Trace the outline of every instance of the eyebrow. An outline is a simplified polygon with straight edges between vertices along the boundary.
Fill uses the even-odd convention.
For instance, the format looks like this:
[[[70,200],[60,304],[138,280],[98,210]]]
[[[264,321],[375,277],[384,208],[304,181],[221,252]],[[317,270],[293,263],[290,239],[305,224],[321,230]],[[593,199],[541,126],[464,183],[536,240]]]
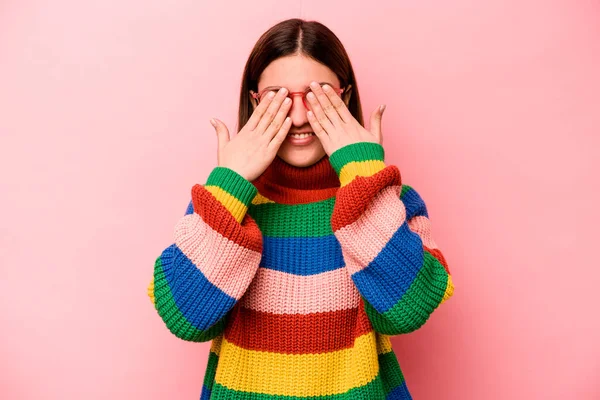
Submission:
[[[261,90],[264,90],[276,88],[280,88],[283,86],[268,86]],[[320,85],[328,84],[329,86],[334,87],[334,85],[328,82],[319,82]],[[305,86],[304,90],[305,90],[311,87],[308,85],[306,86]]]

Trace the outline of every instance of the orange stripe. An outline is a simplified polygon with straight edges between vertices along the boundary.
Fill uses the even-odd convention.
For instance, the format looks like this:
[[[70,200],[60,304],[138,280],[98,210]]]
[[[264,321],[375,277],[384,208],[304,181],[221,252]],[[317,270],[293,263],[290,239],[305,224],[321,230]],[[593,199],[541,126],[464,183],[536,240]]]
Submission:
[[[358,308],[321,313],[303,314],[275,314],[251,310],[236,304],[230,313],[228,325],[224,333],[225,339],[245,349],[288,354],[314,354],[352,348],[357,337],[373,331],[372,326],[364,309],[364,304],[361,300]]]

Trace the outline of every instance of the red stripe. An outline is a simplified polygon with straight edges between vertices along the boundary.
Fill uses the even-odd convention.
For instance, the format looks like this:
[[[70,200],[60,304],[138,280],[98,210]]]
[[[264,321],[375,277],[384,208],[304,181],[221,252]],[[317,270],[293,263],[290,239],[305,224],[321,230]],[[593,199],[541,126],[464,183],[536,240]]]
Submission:
[[[303,204],[325,200],[334,196],[339,189],[339,187],[319,189],[297,189],[276,185],[264,179],[260,179],[253,182],[259,193],[269,199],[281,204]]]
[[[339,189],[331,219],[332,227],[334,232],[345,226],[353,223],[362,215],[370,204],[375,195],[388,186],[401,185],[401,178],[399,169],[394,165],[388,165],[384,169],[369,177],[358,176],[349,184]]]
[[[364,310],[364,305],[362,300],[358,308],[328,312],[305,314],[276,314],[252,310],[242,307],[237,303],[232,309],[224,335],[225,339],[244,349],[289,354],[314,354],[352,348],[356,338],[374,330]]]
[[[424,245],[423,246],[424,250],[428,251],[431,255],[435,257],[443,266],[448,274],[450,274],[449,268],[447,263],[442,253],[439,249],[431,249]]]
[[[259,227],[250,215],[246,214],[240,224],[224,205],[218,200],[202,185],[197,184],[192,187],[192,198],[194,209],[208,225],[225,237],[239,245],[257,252],[262,252],[262,236]]]

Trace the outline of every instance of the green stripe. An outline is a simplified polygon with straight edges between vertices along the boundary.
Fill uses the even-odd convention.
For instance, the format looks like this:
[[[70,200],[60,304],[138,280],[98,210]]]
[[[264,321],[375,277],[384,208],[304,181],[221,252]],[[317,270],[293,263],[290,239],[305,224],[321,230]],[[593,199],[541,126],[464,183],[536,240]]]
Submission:
[[[366,312],[376,331],[388,335],[396,335],[411,332],[419,328],[426,322],[430,315],[441,302],[445,292],[448,280],[448,275],[442,264],[425,249],[424,254],[424,264],[410,287],[398,302],[389,310],[381,314],[367,301],[363,298]]]
[[[380,370],[379,374],[381,377],[387,395],[395,388],[403,384],[405,379],[394,351],[391,351],[386,353],[378,355]]]
[[[258,192],[257,188],[250,182],[236,172],[228,168],[218,166],[213,169],[207,179],[206,185],[218,186],[229,193],[247,206],[249,205]]]
[[[209,351],[209,355],[203,382],[204,386],[210,390],[212,390],[214,383],[217,368],[219,360],[219,356],[215,353],[213,351]]]
[[[384,147],[378,143],[370,142],[359,142],[344,146],[332,153],[329,159],[330,163],[337,173],[339,175],[343,167],[350,162],[356,162],[374,160],[384,161]]]
[[[180,311],[175,302],[171,291],[164,274],[160,255],[155,262],[154,274],[155,284],[154,282],[155,305],[156,309],[170,331],[177,337],[186,341],[199,342],[205,342],[211,340],[223,331],[225,327],[225,320],[227,316],[225,316],[206,331],[201,331],[191,325]]]
[[[401,191],[400,196],[401,200],[405,193],[413,189],[411,186],[404,184],[402,184],[402,188]]]
[[[304,397],[280,395],[261,394],[261,393],[237,391],[226,387],[218,383],[214,384],[211,398],[245,400],[353,400],[358,399],[385,400],[387,395],[381,388],[383,384],[379,373],[372,381],[358,388],[351,389],[344,393],[335,395],[329,394],[321,396],[308,396]],[[269,377],[264,378],[269,379]]]
[[[271,237],[319,237],[333,234],[330,219],[335,202],[335,197],[333,197],[322,201],[304,204],[293,204],[295,205],[272,203],[265,203],[252,206],[249,212],[257,223],[263,235]]]

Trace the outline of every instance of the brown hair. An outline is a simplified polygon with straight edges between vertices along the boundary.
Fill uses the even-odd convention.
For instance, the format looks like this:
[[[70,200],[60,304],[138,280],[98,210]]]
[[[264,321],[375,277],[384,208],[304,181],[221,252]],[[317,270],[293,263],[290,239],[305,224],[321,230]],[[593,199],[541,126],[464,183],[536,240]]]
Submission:
[[[338,37],[326,26],[316,21],[309,21],[293,18],[278,23],[265,32],[258,40],[251,52],[244,69],[241,85],[238,121],[238,131],[246,124],[253,112],[249,90],[257,91],[258,79],[266,67],[273,61],[281,57],[298,54],[309,57],[331,69],[337,76],[340,82],[340,87],[346,87],[348,83],[352,85],[348,109],[360,124],[364,126],[358,89],[353,69],[347,53]]]

